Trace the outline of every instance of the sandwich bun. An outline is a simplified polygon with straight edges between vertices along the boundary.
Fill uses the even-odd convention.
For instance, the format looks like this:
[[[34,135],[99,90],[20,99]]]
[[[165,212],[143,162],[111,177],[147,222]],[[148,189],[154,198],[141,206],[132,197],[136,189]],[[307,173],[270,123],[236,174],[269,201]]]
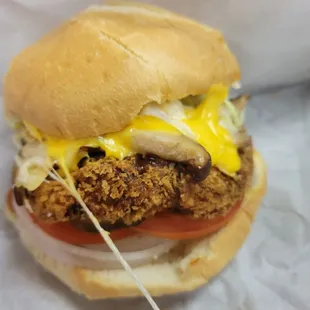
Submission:
[[[132,268],[151,295],[157,296],[193,290],[206,283],[230,262],[244,242],[250,230],[254,218],[266,189],[266,167],[259,154],[254,152],[254,168],[253,181],[247,192],[241,207],[234,217],[226,226],[216,233],[203,239],[187,241],[181,244],[181,248],[171,252],[152,264]],[[18,228],[23,245],[42,266],[77,293],[82,294],[91,299],[101,299],[115,297],[125,297],[142,295],[140,291],[128,273],[122,269],[108,270],[92,270],[64,264],[48,256],[37,246],[35,238],[30,238]],[[14,213],[7,207],[5,212],[13,224],[17,223]]]
[[[144,105],[150,102],[161,103],[194,95],[206,93],[211,85],[219,83],[229,86],[240,79],[240,73],[238,63],[228,48],[221,33],[209,27],[201,25],[191,20],[164,10],[136,4],[92,7],[66,22],[23,51],[13,59],[4,82],[4,104],[7,115],[15,119],[29,122],[47,135],[72,139],[96,136],[121,130],[139,113]]]

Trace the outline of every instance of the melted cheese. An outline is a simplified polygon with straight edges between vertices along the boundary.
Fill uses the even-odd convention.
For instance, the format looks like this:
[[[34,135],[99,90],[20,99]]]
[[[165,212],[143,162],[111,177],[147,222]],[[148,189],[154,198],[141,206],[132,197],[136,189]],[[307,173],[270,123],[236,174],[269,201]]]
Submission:
[[[187,111],[187,117],[185,122],[194,133],[196,137],[196,141],[200,143],[210,154],[212,159],[212,164],[229,173],[232,174],[240,169],[241,163],[237,147],[233,142],[232,138],[228,130],[221,126],[219,112],[221,106],[228,96],[228,89],[222,86],[217,85],[210,88],[204,101],[195,109]]]
[[[143,130],[167,132],[178,132],[178,130],[172,126],[157,118],[152,116],[137,116],[128,127],[119,132],[106,134],[107,135],[90,138],[86,138],[70,140],[56,138],[49,136],[43,134],[29,123],[24,122],[27,129],[32,136],[41,141],[47,148],[48,156],[59,163],[61,166],[64,165],[71,171],[75,170],[80,159],[87,155],[87,153],[79,149],[84,146],[96,148],[100,148],[105,151],[107,157],[114,157],[120,159],[122,159],[127,156],[134,154],[134,152],[131,148],[131,132],[134,130]]]
[[[92,138],[69,140],[55,138],[42,134],[35,128],[29,124],[25,123],[26,127],[32,136],[38,139],[47,146],[48,154],[51,158],[59,163],[62,168],[71,171],[75,170],[80,159],[87,155],[87,154],[79,149],[84,146],[100,148],[106,152],[106,156],[110,156],[120,159],[135,153],[131,146],[131,132],[134,130],[142,130],[168,132],[179,132],[179,130],[170,124],[154,116],[140,115],[135,118],[130,125],[120,132],[112,133]],[[224,127],[220,126],[219,111],[221,106],[228,95],[228,88],[220,85],[216,85],[211,87],[202,103],[196,108],[185,108],[186,113],[185,116],[181,121],[188,126],[193,133],[197,142],[204,146],[211,156],[213,165],[218,167],[230,174],[233,174],[240,169],[240,159],[238,153],[237,148],[234,144],[229,132]]]

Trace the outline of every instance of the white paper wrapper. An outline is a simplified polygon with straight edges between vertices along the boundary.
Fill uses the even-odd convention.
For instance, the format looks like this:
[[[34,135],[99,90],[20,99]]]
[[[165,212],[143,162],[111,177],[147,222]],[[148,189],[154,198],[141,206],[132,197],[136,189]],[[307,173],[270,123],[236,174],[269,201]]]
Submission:
[[[156,299],[162,309],[180,310],[229,309],[265,310],[270,309],[299,310],[310,309],[310,207],[310,159],[310,116],[309,87],[304,85],[254,96],[248,108],[247,119],[249,130],[254,137],[254,142],[265,158],[269,171],[269,188],[248,240],[232,263],[217,277],[204,287],[192,293]],[[187,12],[203,21],[223,29],[242,62],[246,86],[256,89],[262,86],[293,83],[310,76],[309,48],[310,44],[308,33],[310,23],[307,19],[310,3],[306,0],[268,0],[256,2],[243,0],[230,1],[226,0],[202,1],[156,1],[183,13]],[[116,309],[141,310],[148,309],[147,301],[140,299],[90,302],[81,297],[77,296],[50,275],[43,271],[21,247],[17,235],[1,214],[0,219],[0,309],[46,309],[74,309],[83,310]],[[9,59],[24,46],[67,16],[85,6],[88,1],[60,0],[56,1],[20,0],[15,2],[2,0],[0,4],[0,75],[6,71]],[[10,172],[14,151],[10,141],[10,133],[2,116],[0,124],[0,177],[0,193],[3,202],[10,181]]]

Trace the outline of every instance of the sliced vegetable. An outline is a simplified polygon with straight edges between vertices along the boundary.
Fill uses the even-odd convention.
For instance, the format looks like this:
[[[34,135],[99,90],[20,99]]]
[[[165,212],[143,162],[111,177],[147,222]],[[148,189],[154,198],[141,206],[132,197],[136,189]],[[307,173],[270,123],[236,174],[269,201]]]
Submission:
[[[143,222],[140,225],[130,228],[138,232],[148,234],[159,237],[176,240],[180,240],[193,239],[203,237],[215,232],[224,227],[235,214],[241,206],[241,201],[232,208],[229,211],[226,215],[222,216],[218,216],[213,219],[193,219],[186,215],[169,213],[163,213],[156,216]]]
[[[32,191],[39,187],[48,175],[48,171],[52,165],[50,160],[48,156],[46,147],[42,144],[38,143],[29,143],[22,147],[20,151],[18,156],[16,156],[15,160],[17,167],[17,173],[15,183],[16,187],[23,187],[30,191]]]
[[[98,233],[92,233],[80,230],[76,228],[69,222],[61,222],[53,224],[47,224],[37,219],[33,216],[31,216],[34,223],[42,229],[46,233],[58,240],[71,244],[79,245],[100,244],[104,243],[102,236]],[[123,228],[125,229],[120,229],[113,232],[110,235],[113,241],[122,239],[131,236],[135,234],[135,232],[129,229]]]
[[[120,263],[118,259],[107,244],[83,245],[73,245],[56,239],[45,232],[38,226],[34,224],[29,214],[25,208],[20,208],[13,203],[16,214],[16,226],[21,234],[21,238],[28,241],[32,240],[33,244],[44,253],[50,257],[60,262],[76,267],[83,267],[89,269],[120,269]],[[138,234],[115,242],[115,246],[121,251],[124,259],[133,267],[147,264],[154,261],[158,257],[165,253],[169,252],[171,248],[175,246],[176,241],[157,238],[151,236]]]
[[[186,119],[186,115],[183,104],[178,100],[168,102],[164,104],[160,105],[156,103],[150,103],[145,106],[140,113],[140,115],[148,116],[152,116],[162,120],[166,123],[171,125],[178,130],[183,134],[190,138],[195,139],[195,136],[189,126],[184,123],[184,119]]]
[[[34,157],[26,159],[20,159],[16,156],[16,161],[18,168],[18,170],[16,178],[15,185],[19,187],[23,187],[30,191],[32,191],[38,188],[46,178],[48,175],[48,165],[49,165],[47,160],[41,157]]]
[[[250,96],[248,95],[243,95],[239,96],[231,100],[231,101],[234,105],[239,111],[243,111],[248,103],[249,99],[250,101]]]
[[[241,96],[231,100],[224,100],[224,104],[221,108],[220,113],[220,122],[221,126],[228,130],[235,144],[239,146],[239,147],[246,144],[251,140],[247,133],[244,126],[245,116],[245,112],[244,110],[249,98],[248,96]]]

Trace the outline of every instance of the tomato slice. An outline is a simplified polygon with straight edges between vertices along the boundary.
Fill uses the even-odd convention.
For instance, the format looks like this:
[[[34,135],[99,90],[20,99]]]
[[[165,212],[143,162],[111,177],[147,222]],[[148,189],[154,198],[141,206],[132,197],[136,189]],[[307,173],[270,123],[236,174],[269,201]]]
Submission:
[[[215,232],[225,226],[229,221],[235,214],[241,206],[241,202],[239,202],[232,208],[231,208],[227,214],[223,216],[219,216],[213,219],[193,219],[186,215],[169,213],[165,213],[159,214],[150,219],[146,220],[136,227],[131,228],[136,231],[141,233],[150,234],[154,236],[159,237],[176,240],[180,240],[193,239],[203,237]]]
[[[69,222],[61,222],[53,224],[48,224],[41,221],[32,216],[33,222],[40,227],[43,231],[56,239],[70,244],[81,245],[100,244],[104,243],[102,236],[98,233],[92,233],[80,230],[76,228]],[[128,228],[120,229],[114,231],[110,233],[110,237],[111,237],[113,241],[120,240],[135,234],[135,232]]]
[[[42,229],[46,233],[58,240],[68,243],[78,245],[102,244],[104,241],[102,237],[99,233],[92,233],[84,231],[79,230],[73,226],[70,222],[61,222],[53,224],[48,224],[39,220],[31,214],[30,215],[34,223]],[[136,234],[134,231],[128,228],[114,230],[110,235],[113,241],[120,240],[125,238]],[[13,195],[12,190],[8,190],[6,200],[7,206],[11,212],[15,214],[15,211],[12,204]]]

